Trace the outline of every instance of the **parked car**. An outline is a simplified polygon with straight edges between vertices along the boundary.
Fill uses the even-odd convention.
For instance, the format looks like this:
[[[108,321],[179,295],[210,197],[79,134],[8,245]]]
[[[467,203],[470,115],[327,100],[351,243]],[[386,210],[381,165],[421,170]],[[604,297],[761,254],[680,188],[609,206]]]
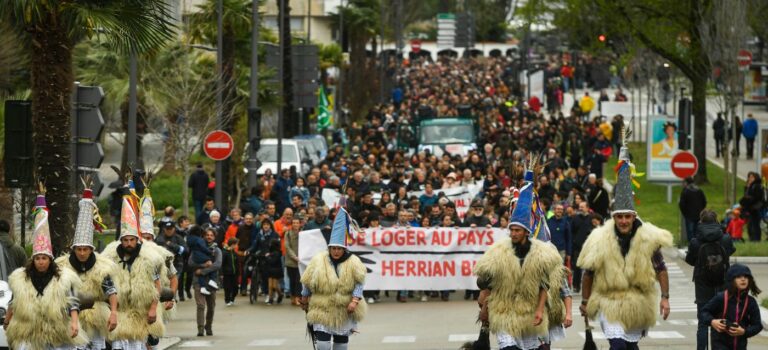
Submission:
[[[314,147],[319,153],[318,155],[321,160],[324,160],[326,158],[328,151],[328,147],[327,142],[324,136],[316,134],[310,135],[298,135],[293,139],[301,139],[310,140],[314,146]]]
[[[318,165],[323,160],[320,156],[320,151],[318,151],[312,141],[307,139],[295,139],[298,143],[301,155],[307,159],[311,159],[311,165],[314,166]]]
[[[310,169],[311,160],[301,154],[297,140],[285,139],[282,142],[282,160],[281,167],[288,170],[291,166],[295,166],[298,172],[302,174],[307,173]],[[266,169],[270,169],[273,174],[279,174],[277,167],[278,139],[262,139],[256,157],[261,162],[261,166],[257,170],[257,175],[263,175]],[[244,171],[247,173],[248,169],[244,167]]]

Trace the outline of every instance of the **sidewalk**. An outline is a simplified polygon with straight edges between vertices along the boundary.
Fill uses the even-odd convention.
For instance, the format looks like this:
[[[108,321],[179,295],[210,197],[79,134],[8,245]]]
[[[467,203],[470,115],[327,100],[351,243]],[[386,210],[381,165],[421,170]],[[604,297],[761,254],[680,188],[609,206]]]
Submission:
[[[712,129],[712,124],[716,118],[719,108],[718,104],[715,98],[711,97],[707,99],[707,136],[705,141],[707,149],[707,159],[722,168],[724,159],[716,157],[716,147],[714,139],[714,133]],[[751,160],[746,160],[746,140],[742,137],[740,141],[740,149],[741,155],[737,162],[737,174],[739,178],[745,180],[750,171],[759,171],[759,167],[757,163],[757,153],[759,149],[758,140],[755,141],[755,157]],[[753,114],[758,123],[758,131],[763,126],[768,124],[768,111],[763,104],[757,105],[753,105],[747,104],[744,108],[744,114]],[[564,95],[564,102],[562,108],[563,113],[566,114],[567,110],[573,105],[574,96],[570,92]],[[599,93],[591,90],[578,89],[574,98],[581,99],[586,91],[590,91],[590,96],[596,100],[599,98]],[[641,126],[645,127],[646,120],[645,108],[642,108]],[[673,103],[677,103],[677,101],[670,101],[667,105],[667,110],[670,114],[674,109]],[[744,117],[741,115],[742,107],[740,103],[736,109],[738,115],[743,123]],[[617,89],[606,89],[607,94],[612,98]],[[643,93],[642,98],[643,107],[648,100],[648,96]],[[632,95],[625,89],[624,91],[628,98],[637,97],[637,94]],[[656,105],[651,109],[656,111]],[[614,116],[606,116],[611,119]],[[645,135],[645,129],[642,134]],[[695,140],[696,143],[701,140]],[[625,116],[627,118],[632,116]]]

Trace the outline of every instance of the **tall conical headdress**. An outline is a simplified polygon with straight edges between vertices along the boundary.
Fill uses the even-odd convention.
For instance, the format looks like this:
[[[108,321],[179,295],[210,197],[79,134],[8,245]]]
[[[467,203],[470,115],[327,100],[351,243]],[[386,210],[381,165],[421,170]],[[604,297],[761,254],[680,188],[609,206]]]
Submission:
[[[41,182],[39,185],[39,193],[36,199],[34,211],[34,226],[33,247],[32,256],[43,254],[49,256],[52,260],[54,257],[50,234],[49,224],[48,220],[49,216],[48,210],[45,198],[45,188]]]
[[[617,178],[612,215],[623,213],[637,214],[635,206],[634,192],[632,186],[632,165],[630,161],[630,155],[627,145],[627,141],[632,132],[624,126],[621,134],[623,135],[622,146],[620,149],[619,160],[616,168],[617,174]]]
[[[522,187],[519,191],[519,194],[510,217],[509,226],[515,225],[520,226],[530,233],[532,232],[532,206],[534,198],[534,175],[532,170],[534,166],[533,160],[524,173],[524,183]]]
[[[154,218],[155,210],[149,187],[150,182],[149,179],[145,180],[142,177],[142,181],[144,182],[144,190],[143,195],[140,201],[140,214],[139,225],[141,234],[147,233],[155,235],[154,230]]]
[[[83,196],[78,205],[79,209],[73,241],[71,247],[73,248],[79,246],[87,246],[95,249],[93,242],[94,221],[95,213],[98,209],[92,198],[93,198],[93,193],[87,180],[83,180],[84,188]]]
[[[134,184],[132,180],[128,180],[128,192],[123,195],[121,212],[120,227],[120,238],[128,236],[133,236],[141,239],[139,232],[138,198],[135,192]]]
[[[358,230],[357,224],[350,217],[348,212],[342,207],[340,207],[337,213],[333,223],[330,239],[328,245],[329,247],[334,246],[346,248],[351,237],[351,230]]]

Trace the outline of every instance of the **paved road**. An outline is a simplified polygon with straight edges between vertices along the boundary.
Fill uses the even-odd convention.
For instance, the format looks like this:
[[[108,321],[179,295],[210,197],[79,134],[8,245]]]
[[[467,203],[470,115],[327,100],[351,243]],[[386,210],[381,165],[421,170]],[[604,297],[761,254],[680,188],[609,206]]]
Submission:
[[[352,349],[458,349],[462,342],[475,338],[479,327],[474,322],[476,311],[476,303],[462,300],[463,293],[454,293],[450,302],[435,301],[423,302],[414,299],[404,304],[394,302],[392,298],[371,306],[368,318],[361,324],[360,333],[351,338]],[[168,335],[182,338],[172,349],[207,349],[211,348],[228,349],[256,348],[271,349],[312,349],[305,331],[304,314],[297,308],[286,304],[278,306],[249,305],[246,298],[237,299],[235,306],[225,307],[220,294],[214,324],[214,337],[196,337],[196,329],[194,303],[187,301],[180,304],[177,319],[168,326]],[[695,343],[696,319],[690,268],[684,262],[673,257],[674,250],[666,252],[671,282],[671,316],[667,321],[660,320],[641,344],[644,349],[691,349]],[[567,333],[567,339],[554,344],[552,349],[581,349],[584,338],[584,322],[577,322]],[[768,333],[764,332],[750,340],[750,348],[768,348]],[[607,348],[607,341],[600,339],[603,334],[596,330],[594,334],[599,347]],[[574,305],[579,305],[580,297],[575,296]]]

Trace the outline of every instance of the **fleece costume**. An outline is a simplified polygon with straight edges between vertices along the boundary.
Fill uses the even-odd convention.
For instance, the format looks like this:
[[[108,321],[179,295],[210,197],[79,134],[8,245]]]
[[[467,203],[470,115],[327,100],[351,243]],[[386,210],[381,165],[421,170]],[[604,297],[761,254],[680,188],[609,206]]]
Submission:
[[[138,254],[132,263],[120,257],[117,250],[121,243],[116,241],[109,244],[105,249],[102,255],[116,264],[117,268],[114,278],[115,285],[119,291],[118,323],[117,328],[110,333],[109,339],[113,341],[136,341],[145,342],[148,335],[163,335],[165,330],[162,320],[162,307],[159,302],[159,292],[154,283],[163,275],[164,258],[151,248],[144,249],[144,243],[137,246]],[[157,311],[157,321],[150,325],[147,321],[147,315],[153,301],[158,301]]]
[[[13,301],[11,306],[13,310],[13,317],[8,326],[6,333],[10,348],[17,349],[44,350],[53,347],[58,347],[62,348],[82,346],[89,342],[84,332],[80,331],[75,338],[70,337],[70,317],[69,310],[79,303],[74,293],[80,288],[81,283],[77,275],[67,269],[60,269],[59,276],[51,279],[40,295],[36,289],[24,268],[18,268],[9,277],[9,283],[13,296]]]
[[[109,332],[108,327],[108,321],[111,311],[108,301],[109,295],[106,294],[104,289],[105,281],[109,280],[112,284],[112,276],[115,274],[117,266],[111,261],[93,251],[92,256],[94,260],[92,267],[86,271],[82,271],[72,266],[69,254],[57,258],[56,262],[62,270],[66,270],[74,272],[83,284],[79,290],[82,294],[90,296],[94,298],[94,304],[91,309],[81,310],[79,314],[79,320],[81,328],[86,332],[91,341],[98,339],[102,341],[107,338]]]
[[[644,223],[638,227],[629,247],[627,255],[622,257],[614,221],[610,219],[602,226],[595,229],[586,240],[578,262],[580,268],[593,271],[593,279],[592,292],[587,307],[588,316],[593,319],[601,314],[608,323],[618,323],[627,331],[648,329],[655,324],[659,294],[655,286],[657,279],[651,257],[658,248],[672,246],[673,240],[670,233],[649,223]]]
[[[521,264],[510,239],[506,238],[498,241],[482,256],[475,267],[474,272],[480,281],[487,281],[490,292],[487,303],[489,312],[490,330],[495,333],[507,334],[515,338],[520,339],[532,336],[547,337],[549,325],[563,323],[564,315],[562,301],[559,295],[548,298],[546,311],[541,324],[534,327],[532,323],[538,301],[539,291],[542,286],[548,286],[550,293],[559,293],[563,279],[562,260],[557,250],[551,244],[535,240],[530,241],[530,251]]]
[[[367,305],[364,299],[360,300],[354,314],[347,313],[347,308],[352,298],[352,294],[357,285],[363,285],[366,274],[366,267],[356,255],[350,255],[348,259],[338,265],[338,275],[331,261],[327,250],[316,255],[310,262],[301,279],[301,283],[313,293],[309,303],[307,318],[309,323],[321,325],[330,330],[340,330],[350,323],[355,324],[363,319],[367,311]]]

